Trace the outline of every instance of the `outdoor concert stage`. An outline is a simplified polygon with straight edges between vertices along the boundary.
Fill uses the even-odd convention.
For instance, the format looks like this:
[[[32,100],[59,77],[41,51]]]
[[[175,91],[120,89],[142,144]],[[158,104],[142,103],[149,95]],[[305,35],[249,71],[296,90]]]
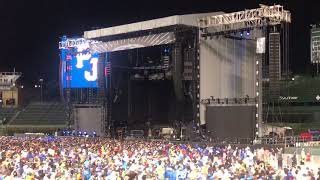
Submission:
[[[255,129],[256,102],[248,103],[240,100],[236,102],[230,100],[244,98],[255,99],[257,90],[256,79],[257,68],[256,39],[261,36],[260,30],[250,30],[219,35],[219,36],[205,38],[201,36],[202,32],[198,25],[198,18],[223,14],[221,11],[212,13],[183,15],[173,16],[84,32],[84,39],[90,42],[90,52],[98,55],[97,70],[97,84],[96,102],[105,108],[100,119],[105,122],[97,125],[98,132],[108,132],[118,124],[126,124],[130,127],[139,128],[144,128],[158,124],[177,127],[192,123],[205,126],[214,134],[217,128],[225,130],[224,137],[233,137],[234,135],[246,138],[253,138]],[[224,100],[224,103],[215,103],[220,108],[206,108],[212,105],[201,101],[212,98]],[[66,92],[69,88],[69,93],[63,93],[66,100],[69,95],[69,103],[73,104],[72,97],[74,93],[74,88],[66,86],[62,90]],[[242,131],[235,133],[228,133],[227,128],[233,125],[241,125]],[[73,115],[75,121],[88,121],[89,117],[85,116],[85,120],[78,115]],[[228,118],[228,127],[220,123],[211,123],[215,122],[224,121]],[[83,106],[80,113],[86,114]],[[248,106],[248,108],[239,108],[239,106]],[[224,112],[227,117],[218,112]],[[84,130],[86,127],[77,127]],[[79,125],[84,123],[74,123]],[[71,111],[76,114],[77,111]]]

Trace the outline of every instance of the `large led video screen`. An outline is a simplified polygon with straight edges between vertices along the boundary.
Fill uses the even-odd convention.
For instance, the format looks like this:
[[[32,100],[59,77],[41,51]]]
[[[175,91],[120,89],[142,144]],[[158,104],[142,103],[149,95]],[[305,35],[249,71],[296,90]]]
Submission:
[[[61,70],[62,82],[63,88],[97,88],[98,70],[98,54],[92,54],[89,50],[89,45],[86,41],[81,38],[76,39],[64,39],[59,43],[61,54]]]

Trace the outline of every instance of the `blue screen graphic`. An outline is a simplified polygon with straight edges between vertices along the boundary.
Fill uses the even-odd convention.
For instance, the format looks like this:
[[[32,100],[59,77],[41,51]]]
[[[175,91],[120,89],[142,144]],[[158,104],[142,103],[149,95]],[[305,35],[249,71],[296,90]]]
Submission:
[[[61,48],[61,60],[62,80],[62,84],[64,88],[97,88],[98,86],[97,82],[98,76],[98,54],[91,54],[89,51],[89,44],[84,44],[71,47]]]

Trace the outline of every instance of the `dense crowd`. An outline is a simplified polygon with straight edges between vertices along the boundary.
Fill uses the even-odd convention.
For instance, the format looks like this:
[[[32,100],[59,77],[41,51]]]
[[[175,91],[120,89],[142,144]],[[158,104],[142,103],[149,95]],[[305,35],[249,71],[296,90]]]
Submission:
[[[128,141],[122,141],[100,138],[86,138],[66,137],[62,138],[48,137],[37,138],[23,137],[0,137],[0,179],[25,179],[29,180],[36,179],[82,179],[86,180],[93,179],[106,179],[110,180],[131,179],[153,179],[157,180],[168,179],[172,180],[193,179],[286,179],[319,179],[319,169],[307,159],[299,158],[295,155],[284,158],[282,153],[282,149],[260,149],[233,147],[229,146],[221,147],[205,145],[189,144],[177,144],[158,141],[150,142],[134,140]]]

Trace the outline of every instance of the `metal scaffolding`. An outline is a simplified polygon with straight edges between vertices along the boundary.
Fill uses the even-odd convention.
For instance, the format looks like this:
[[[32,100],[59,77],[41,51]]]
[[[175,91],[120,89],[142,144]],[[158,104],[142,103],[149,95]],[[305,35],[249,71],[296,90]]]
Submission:
[[[203,17],[198,19],[198,24],[200,28],[208,30],[211,33],[218,33],[231,31],[235,31],[243,29],[249,29],[263,27],[265,26],[281,24],[282,22],[286,22],[291,23],[291,13],[283,8],[283,6],[279,5],[270,6],[260,5],[260,8],[230,13],[220,15],[210,16]]]
[[[205,39],[208,37],[223,35],[226,35],[237,32],[259,29],[262,29],[261,34],[257,37],[257,45],[259,45],[259,39],[264,39],[262,51],[258,49],[256,57],[256,88],[256,129],[256,137],[262,137],[262,107],[263,103],[262,94],[262,71],[263,61],[265,54],[265,40],[266,36],[265,27],[274,26],[287,23],[291,23],[291,14],[289,11],[285,10],[283,6],[279,5],[269,6],[264,5],[260,5],[260,8],[218,15],[210,16],[203,17],[198,19],[198,25],[201,31],[201,37]],[[289,45],[285,43],[285,45]]]

